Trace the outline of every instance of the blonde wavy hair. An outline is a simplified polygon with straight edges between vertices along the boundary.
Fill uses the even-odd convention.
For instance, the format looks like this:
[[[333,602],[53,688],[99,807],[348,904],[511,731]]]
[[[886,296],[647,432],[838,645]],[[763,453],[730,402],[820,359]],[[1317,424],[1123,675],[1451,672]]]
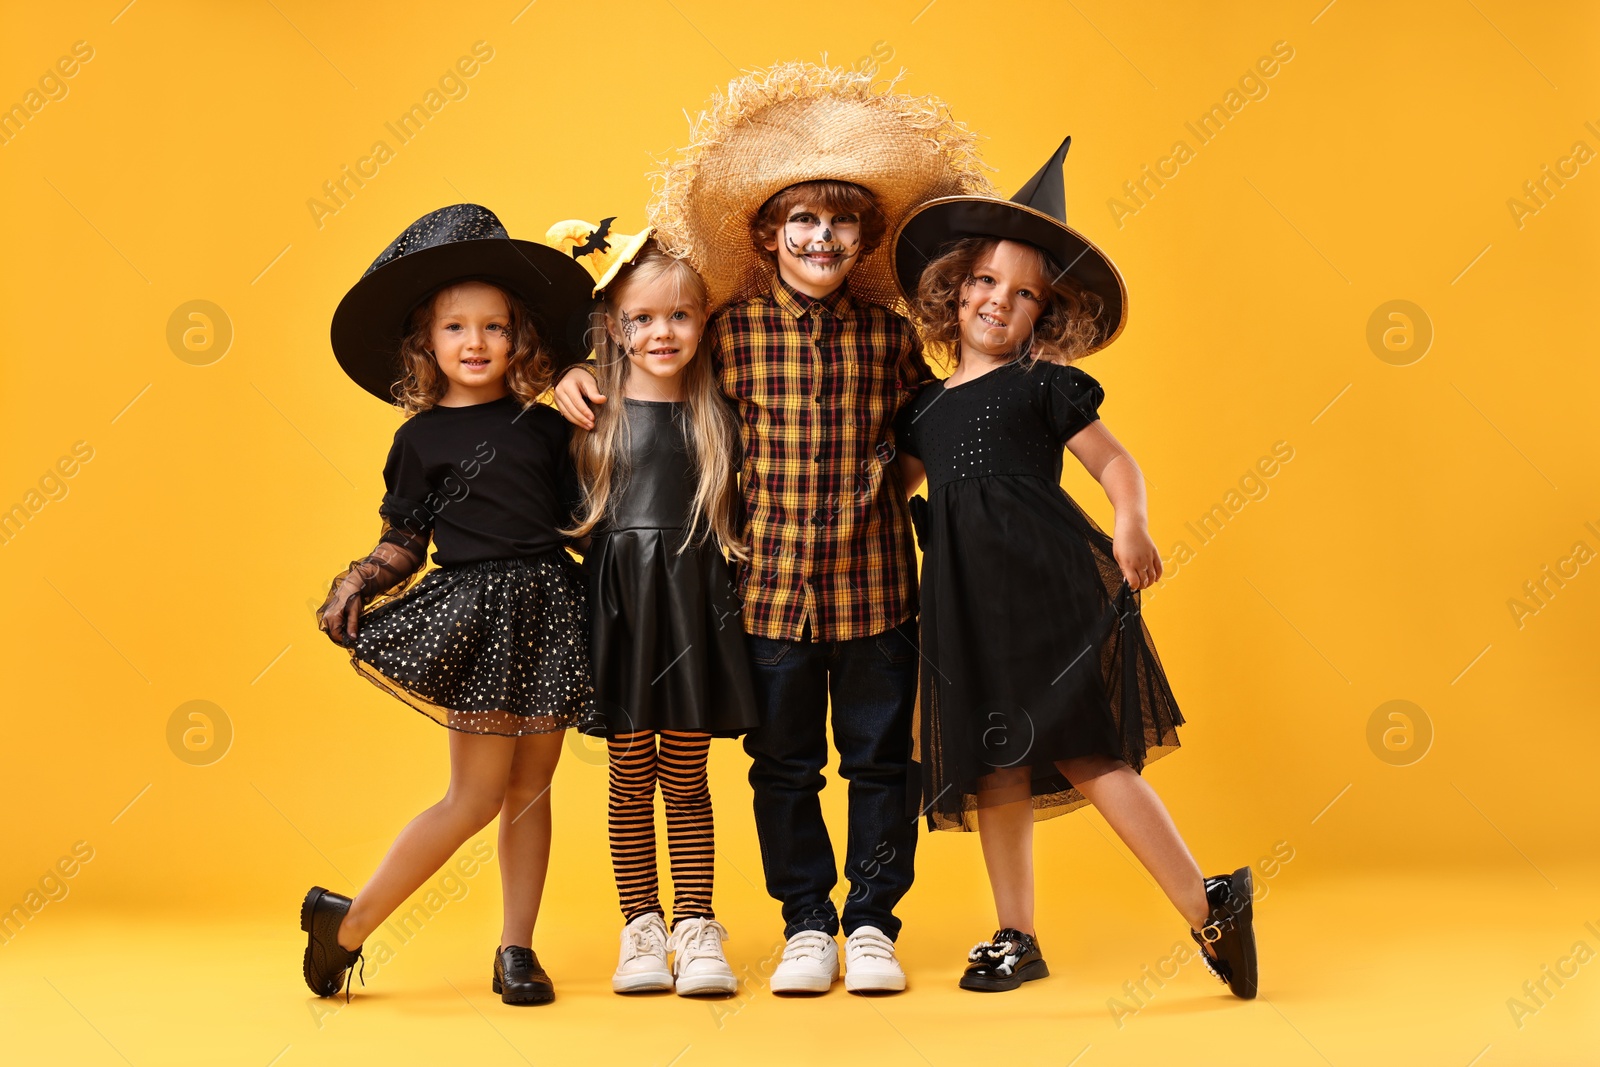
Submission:
[[[391,391],[408,416],[433,408],[447,392],[448,382],[429,346],[437,297],[453,288],[478,279],[458,279],[437,289],[412,310],[399,351],[403,374]],[[483,281],[502,294],[509,310],[511,341],[506,385],[524,407],[534,404],[551,386],[554,364],[537,331],[532,314],[521,298],[494,283]]]
[[[701,277],[686,260],[669,254],[652,238],[607,286],[601,305],[592,315],[590,333],[597,358],[594,368],[600,392],[611,399],[596,412],[593,431],[575,427],[571,446],[583,495],[573,527],[561,532],[575,538],[589,535],[602,521],[629,478],[631,449],[623,395],[633,364],[613,334],[620,331],[617,316],[631,287],[671,276],[689,300],[705,311],[710,310],[707,289]],[[678,553],[713,536],[724,551],[738,559],[748,559],[749,551],[738,530],[737,456],[740,430],[717,384],[709,359],[698,352],[684,367],[686,439],[697,477],[688,528]]]
[[[952,366],[959,364],[960,348],[959,308],[963,289],[972,279],[975,267],[1001,243],[1000,237],[966,237],[956,241],[925,267],[909,310],[925,345]],[[1103,311],[1103,300],[1066,275],[1054,258],[1038,246],[1014,241],[1035,255],[1042,276],[1049,279],[1045,313],[1034,323],[1034,331],[1017,356],[1029,363],[1042,359],[1054,362],[1069,362],[1085,354],[1101,335],[1100,317]]]

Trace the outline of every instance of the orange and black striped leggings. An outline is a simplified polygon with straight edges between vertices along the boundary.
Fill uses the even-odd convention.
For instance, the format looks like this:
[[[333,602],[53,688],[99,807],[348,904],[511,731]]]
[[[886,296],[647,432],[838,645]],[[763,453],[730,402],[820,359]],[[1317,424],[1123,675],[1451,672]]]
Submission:
[[[609,741],[609,830],[611,854],[623,914],[627,923],[651,911],[661,912],[657,874],[654,799],[658,780],[665,805],[674,896],[673,921],[689,917],[715,918],[712,907],[714,848],[713,817],[707,774],[709,733],[641,732],[612,737]]]

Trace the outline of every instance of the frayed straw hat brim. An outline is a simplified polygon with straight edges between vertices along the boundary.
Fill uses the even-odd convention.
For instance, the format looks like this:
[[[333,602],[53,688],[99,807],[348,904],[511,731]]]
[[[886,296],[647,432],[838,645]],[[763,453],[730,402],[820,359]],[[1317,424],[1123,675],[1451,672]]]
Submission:
[[[951,117],[944,101],[893,92],[893,82],[875,85],[869,75],[797,61],[754,72],[730,83],[692,125],[690,141],[673,164],[657,174],[650,219],[661,241],[693,265],[705,279],[715,308],[767,290],[774,270],[771,257],[755,250],[748,229],[758,209],[774,194],[798,182],[827,179],[854,182],[872,191],[887,219],[886,239],[910,210],[927,200],[955,194],[993,194],[972,132]],[[859,298],[893,307],[898,301],[888,239],[861,260],[850,274],[850,291]]]

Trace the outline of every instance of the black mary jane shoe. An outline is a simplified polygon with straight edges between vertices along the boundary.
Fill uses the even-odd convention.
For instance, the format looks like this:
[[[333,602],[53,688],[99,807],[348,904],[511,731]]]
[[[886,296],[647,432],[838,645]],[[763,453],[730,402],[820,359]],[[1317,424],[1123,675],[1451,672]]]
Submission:
[[[1231,992],[1242,999],[1252,999],[1257,995],[1258,977],[1256,944],[1253,926],[1253,888],[1250,867],[1243,867],[1229,875],[1205,878],[1205,889],[1210,909],[1210,916],[1201,931],[1191,931],[1191,935],[1201,947],[1202,962],[1213,975],[1227,984]]]
[[[1012,928],[998,930],[991,940],[979,943],[969,953],[967,966],[959,984],[962,989],[989,992],[1014,990],[1025,982],[1049,977],[1049,970],[1035,937]]]
[[[310,990],[320,998],[337,995],[342,980],[348,1004],[350,997],[350,980],[353,974],[352,968],[360,961],[362,970],[361,979],[364,986],[364,960],[362,947],[352,951],[344,949],[337,940],[338,931],[344,917],[352,905],[352,899],[315,885],[307,894],[302,904],[300,916],[301,929],[309,935],[303,962],[303,976]]]
[[[494,962],[492,989],[508,1004],[535,1004],[548,1003],[554,999],[553,983],[538,961],[536,954],[529,947],[509,946],[497,949]]]

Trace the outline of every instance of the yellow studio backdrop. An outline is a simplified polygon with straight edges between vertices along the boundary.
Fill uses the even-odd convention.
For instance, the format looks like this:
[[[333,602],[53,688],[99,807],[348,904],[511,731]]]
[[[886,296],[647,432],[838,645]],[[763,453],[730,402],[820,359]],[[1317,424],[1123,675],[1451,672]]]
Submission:
[[[1600,882],[1594,867],[1593,721],[1600,544],[1592,310],[1600,216],[1596,10],[1580,3],[979,4],[951,0],[763,6],[698,0],[377,5],[108,1],[14,8],[0,50],[0,187],[5,213],[0,572],[5,679],[0,907],[0,1058],[9,1063],[550,1063],[973,1063],[1147,1064],[1223,1053],[1239,1064],[1577,1064],[1600,1048]],[[1084,364],[1106,386],[1105,422],[1143,464],[1166,575],[1145,612],[1186,717],[1182,751],[1148,772],[1207,872],[1255,865],[1263,998],[1235,1002],[1195,964],[1183,922],[1092,811],[1039,827],[1040,937],[1056,974],[998,1001],[955,990],[964,954],[994,923],[976,835],[924,835],[900,944],[912,990],[892,1000],[779,1001],[764,989],[782,924],[763,887],[739,745],[714,745],[719,906],[742,989],[732,1001],[624,1000],[608,992],[619,923],[604,833],[604,754],[573,737],[555,781],[556,843],[536,944],[559,989],[550,1008],[514,1011],[487,991],[500,902],[493,828],[419,894],[354,1004],[310,998],[300,982],[297,903],[312,882],[350,893],[447,779],[445,733],[356,676],[311,622],[329,578],[373,542],[383,460],[397,419],[339,372],[327,343],[331,310],[376,254],[414,217],[451,202],[488,204],[522,238],[566,217],[642,225],[652,162],[685,141],[689,114],[742,69],[825,54],[941,96],[980,134],[997,186],[1009,194],[1068,132],[1067,217],[1106,249],[1128,278],[1131,319],[1120,341]],[[1104,493],[1076,468],[1066,487],[1109,529]],[[842,848],[844,788],[834,778],[823,798]]]

